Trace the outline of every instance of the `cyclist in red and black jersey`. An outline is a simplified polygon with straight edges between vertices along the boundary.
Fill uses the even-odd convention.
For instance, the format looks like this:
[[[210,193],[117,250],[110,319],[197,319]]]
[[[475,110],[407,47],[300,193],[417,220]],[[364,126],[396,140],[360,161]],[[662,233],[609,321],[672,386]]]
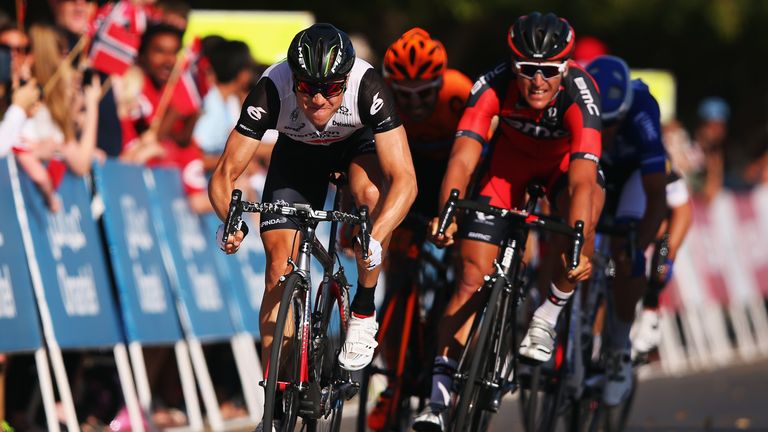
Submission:
[[[591,272],[590,259],[594,229],[604,201],[604,193],[598,181],[598,163],[601,151],[600,98],[593,81],[581,67],[569,59],[575,44],[575,34],[567,21],[554,15],[535,12],[516,20],[509,32],[508,41],[513,57],[481,77],[474,85],[466,110],[459,124],[448,167],[441,189],[441,202],[446,202],[450,192],[454,188],[465,194],[470,180],[480,161],[484,146],[490,145],[488,167],[478,186],[478,199],[500,207],[520,207],[523,203],[526,185],[533,181],[543,183],[556,212],[573,224],[579,219],[585,222],[586,242],[578,268],[569,271],[565,264],[566,238],[558,238],[551,249],[562,256],[552,276],[553,283],[547,300],[536,310],[529,329],[521,344],[520,354],[538,361],[549,360],[554,346],[556,321],[562,308],[571,296],[576,283],[587,279]],[[505,231],[500,221],[485,215],[478,214],[460,221],[459,232],[453,223],[444,236],[437,236],[436,218],[432,223],[433,240],[440,245],[450,245],[457,233],[461,265],[457,289],[448,306],[440,326],[439,349],[434,365],[433,386],[430,405],[415,421],[414,430],[443,430],[442,410],[447,406],[457,357],[470,329],[472,316],[481,306],[482,296],[476,294],[485,274],[490,273]],[[499,117],[498,126],[490,142],[485,140],[494,115]]]

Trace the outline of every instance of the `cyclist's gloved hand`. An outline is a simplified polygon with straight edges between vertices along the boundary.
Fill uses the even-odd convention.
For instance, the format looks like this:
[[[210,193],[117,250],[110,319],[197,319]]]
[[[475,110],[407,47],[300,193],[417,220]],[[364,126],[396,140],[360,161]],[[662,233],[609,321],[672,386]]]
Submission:
[[[382,248],[380,242],[374,238],[370,236],[369,247],[369,254],[368,259],[366,263],[366,269],[370,271],[380,265],[382,261]],[[357,236],[356,240],[359,247],[360,250],[360,240]],[[359,256],[362,257],[362,251]]]
[[[239,247],[240,242],[248,235],[249,229],[245,221],[241,221],[238,227],[238,232],[242,232],[242,237],[238,238],[237,232],[236,234],[230,236],[226,245],[223,241],[224,229],[224,223],[220,224],[216,232],[216,239],[220,249],[225,252],[229,253],[233,253],[237,251]],[[233,246],[229,249],[226,247],[228,244]]]

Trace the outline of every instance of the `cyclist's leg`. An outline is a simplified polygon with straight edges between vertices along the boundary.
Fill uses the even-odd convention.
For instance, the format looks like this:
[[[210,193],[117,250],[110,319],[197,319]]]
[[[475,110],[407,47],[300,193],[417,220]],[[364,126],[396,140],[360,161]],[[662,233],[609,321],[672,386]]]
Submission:
[[[374,350],[377,345],[375,337],[378,329],[378,325],[375,318],[375,310],[374,297],[381,266],[368,270],[358,260],[358,285],[350,308],[352,313],[346,340],[338,357],[344,368],[350,370],[360,370],[371,362]],[[349,188],[356,205],[368,205],[373,223],[381,212],[381,207],[387,192],[385,178],[380,168],[378,159],[375,153],[375,144],[371,132],[366,129],[348,139],[347,157],[349,161],[348,168]],[[381,254],[385,257],[391,236],[378,240],[382,249]]]
[[[637,302],[643,297],[647,287],[647,279],[645,275],[645,258],[642,251],[636,251],[634,263],[628,255],[626,238],[612,238],[611,253],[616,264],[616,274],[610,288],[612,301],[606,311],[606,322],[604,344],[606,351],[608,380],[603,389],[603,402],[610,406],[619,404],[631,389],[631,374],[630,331],[635,318]],[[616,221],[640,221],[645,211],[645,195],[643,191],[640,172],[638,171],[631,175],[624,185],[615,215]]]
[[[319,209],[324,203],[327,192],[328,176],[332,160],[337,152],[334,148],[310,145],[282,138],[275,144],[264,188],[264,202],[307,203]],[[280,215],[262,214],[260,220],[260,231],[266,254],[265,291],[260,311],[260,329],[262,336],[262,364],[266,366],[272,344],[275,321],[282,293],[276,287],[280,277],[290,271],[287,261],[288,257],[296,258],[295,252],[297,248],[293,241],[298,241],[297,226],[292,220]]]
[[[456,236],[459,259],[456,280],[456,288],[437,327],[437,354],[433,364],[432,385],[429,404],[414,420],[414,430],[431,430],[443,428],[442,412],[449,406],[454,373],[458,365],[458,361],[468,338],[476,312],[482,308],[485,296],[478,293],[478,288],[483,285],[483,278],[493,270],[493,262],[498,254],[500,241],[506,233],[508,225],[501,220],[470,212],[468,219],[462,221]],[[490,198],[481,196],[480,199],[488,200]]]
[[[553,236],[545,262],[554,262],[549,292],[540,306],[535,311],[529,329],[521,343],[520,354],[525,357],[538,361],[547,361],[551,357],[556,336],[555,329],[560,313],[572,295],[576,284],[568,280],[567,275],[566,261],[563,256],[571,245],[571,240],[563,236]],[[595,227],[604,203],[605,196],[603,186],[602,178],[598,175],[598,182],[592,192],[591,224],[585,228],[585,243],[582,250],[582,255],[589,257],[593,255]],[[553,211],[556,215],[567,219],[569,214],[571,202],[567,187],[567,172],[556,176],[550,183],[551,190],[550,194],[555,204]]]

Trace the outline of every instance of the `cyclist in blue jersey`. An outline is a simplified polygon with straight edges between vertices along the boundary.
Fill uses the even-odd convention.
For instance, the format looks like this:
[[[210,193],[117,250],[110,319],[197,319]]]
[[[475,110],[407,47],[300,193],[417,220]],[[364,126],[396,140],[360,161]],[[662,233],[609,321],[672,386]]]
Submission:
[[[626,237],[612,239],[612,253],[617,267],[613,288],[613,308],[608,308],[605,337],[608,350],[608,380],[604,388],[603,402],[610,406],[617,405],[627,396],[632,386],[632,370],[629,338],[637,302],[642,298],[647,286],[645,257],[644,252],[653,241],[667,210],[665,189],[667,177],[666,153],[662,141],[659,106],[646,84],[638,79],[632,80],[628,66],[622,59],[614,56],[600,56],[588,64],[586,69],[595,79],[602,96],[603,152],[600,163],[604,171],[606,180],[606,203],[601,218],[606,221],[621,223],[636,222],[636,242],[634,251],[629,254]]]

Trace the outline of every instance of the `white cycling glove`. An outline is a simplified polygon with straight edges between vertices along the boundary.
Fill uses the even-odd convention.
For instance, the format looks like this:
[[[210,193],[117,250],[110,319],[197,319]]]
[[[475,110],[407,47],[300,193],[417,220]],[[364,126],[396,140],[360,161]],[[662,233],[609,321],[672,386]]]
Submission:
[[[223,223],[219,225],[219,226],[216,232],[216,240],[220,250],[225,251],[225,244],[223,241],[224,227]],[[245,221],[241,221],[238,229],[244,233],[244,238],[248,235],[249,230],[247,225],[246,225]]]
[[[369,263],[366,269],[370,271],[380,265],[382,261],[382,248],[380,242],[374,238],[370,236],[369,247]],[[358,236],[356,239],[359,245],[360,244],[360,240]]]

